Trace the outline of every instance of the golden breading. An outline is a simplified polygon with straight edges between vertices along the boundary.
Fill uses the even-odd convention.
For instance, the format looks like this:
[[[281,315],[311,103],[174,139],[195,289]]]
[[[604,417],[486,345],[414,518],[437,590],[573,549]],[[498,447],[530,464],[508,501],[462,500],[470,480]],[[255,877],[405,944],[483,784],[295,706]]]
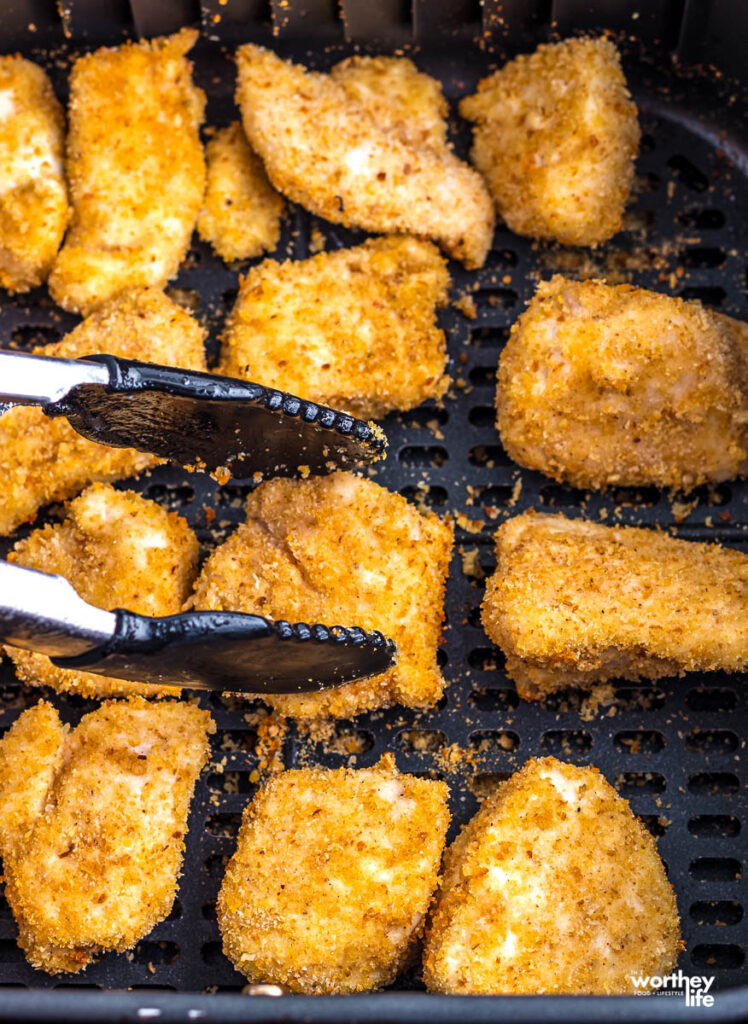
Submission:
[[[101,952],[129,950],[169,913],[174,900],[182,860],[189,808],[195,783],[210,751],[206,735],[215,729],[210,715],[192,704],[173,702],[149,703],[135,696],[126,702],[106,704],[83,718],[75,730],[62,725],[55,709],[44,701],[22,714],[0,743],[0,851],[4,860],[5,893],[19,927],[19,944],[33,966],[51,973],[78,972]]]
[[[269,259],[248,272],[227,325],[221,372],[233,377],[244,377],[325,405],[342,408],[361,418],[382,417],[392,410],[413,408],[427,399],[441,397],[448,387],[446,339],[436,322],[436,309],[447,304],[450,279],[443,259],[434,244],[408,236],[372,239],[354,248],[321,253],[307,260],[278,263]]]
[[[678,675],[690,671],[748,671],[748,555],[718,545],[683,541],[651,530],[603,526],[561,516],[526,513],[504,523],[496,533],[498,568],[486,587],[482,621],[489,636],[507,654],[507,672],[516,682],[521,697],[538,700],[552,690],[616,678],[635,679]]]
[[[0,476],[4,483],[4,499],[0,507],[0,535],[7,535],[20,524],[33,518],[40,506],[71,497],[93,480],[117,480],[135,474],[158,463],[158,458],[132,449],[114,448],[92,442],[77,434],[64,418],[48,419],[38,407],[14,407],[0,416]],[[104,304],[59,342],[34,350],[41,354],[72,359],[100,353],[205,371],[206,367],[203,344],[205,332],[199,324],[163,293],[155,289],[143,288],[126,292]]]
[[[446,853],[442,885],[427,932],[423,976],[430,991],[459,994],[634,994],[632,975],[667,975],[674,967],[682,945],[676,899],[651,835],[595,767],[576,767],[550,757],[532,760],[489,796]]]
[[[188,247],[202,201],[205,184],[205,164],[199,134],[205,102],[204,94],[192,84],[191,64],[184,56],[197,39],[197,30],[185,29],[173,36],[98,50],[75,61],[70,78],[69,134],[67,146],[67,171],[73,209],[72,225],[48,282],[53,298],[66,309],[85,313],[126,287],[149,285],[163,287],[176,273]]]
[[[68,219],[67,191],[63,171],[64,115],[47,76],[39,66],[17,56],[0,57],[0,286],[11,291],[26,291],[40,284],[46,279],[61,243]]]
[[[144,615],[164,616],[178,613],[191,592],[197,574],[198,540],[184,519],[131,491],[118,491],[107,484],[95,483],[70,503],[64,522],[43,527],[15,545],[7,560],[26,567],[64,576],[86,602],[109,611],[122,608]],[[22,682],[98,698],[137,694],[148,696],[180,693],[177,688],[152,686],[54,666],[48,657],[8,646],[7,651]]]
[[[389,984],[413,957],[435,887],[449,818],[446,784],[397,773],[392,755],[386,755],[375,768],[357,771],[312,769],[285,772],[272,778],[245,811],[236,852],[229,863],[216,908],[226,956],[252,983],[279,983],[292,991],[312,994],[361,992]]]
[[[514,327],[500,359],[497,392],[498,426],[506,452],[518,463],[574,485],[598,489],[610,485],[656,485],[690,489],[702,483],[732,479],[748,472],[748,326],[694,303],[625,285],[613,286],[594,280],[575,282],[556,276],[542,284]]]
[[[239,72],[237,94],[247,138],[264,161],[271,182],[290,199],[330,221],[379,233],[409,233],[433,239],[450,255],[471,268],[482,266],[493,238],[494,216],[491,199],[479,174],[457,158],[445,141],[428,141],[423,126],[434,121],[434,91],[421,87],[404,103],[404,96],[414,77],[406,67],[404,75],[392,62],[363,66],[334,75],[306,71],[305,67],[284,61],[267,49],[248,43],[236,51]],[[381,95],[374,105],[362,80],[378,74]],[[413,124],[402,128],[412,109],[417,113]],[[391,103],[392,115],[381,116],[386,103]]]
[[[200,237],[211,244],[214,250],[226,261],[249,259],[276,248],[280,235],[280,222],[284,207],[283,199],[269,182],[262,162],[248,144],[241,125],[236,121],[228,127],[216,130],[206,146],[207,172],[207,187],[197,226]]]
[[[282,714],[303,718],[349,717],[369,709],[400,703],[413,707],[428,707],[439,701],[445,685],[436,658],[443,619],[443,600],[452,544],[452,529],[432,513],[422,514],[400,496],[367,479],[341,472],[299,480],[278,479],[262,483],[247,499],[247,520],[207,559],[195,588],[194,608],[232,610],[261,615],[272,619],[378,629],[397,643],[400,654],[397,665],[382,675],[317,693],[263,697]]]
[[[501,216],[514,232],[535,238],[554,239],[566,245],[597,245],[621,229],[623,212],[633,183],[635,159],[640,139],[636,108],[627,89],[615,45],[605,38],[582,38],[539,47],[533,54],[520,56],[480,82],[476,94],[461,101],[461,115],[476,124],[472,154],[473,163],[484,176]]]
[[[443,95],[441,84],[429,75],[420,72],[408,58],[381,56],[372,57],[355,56],[339,62],[331,69],[330,76],[342,85],[351,98],[363,106],[380,126],[396,133],[412,146],[428,145],[433,148],[446,147],[448,106]]]

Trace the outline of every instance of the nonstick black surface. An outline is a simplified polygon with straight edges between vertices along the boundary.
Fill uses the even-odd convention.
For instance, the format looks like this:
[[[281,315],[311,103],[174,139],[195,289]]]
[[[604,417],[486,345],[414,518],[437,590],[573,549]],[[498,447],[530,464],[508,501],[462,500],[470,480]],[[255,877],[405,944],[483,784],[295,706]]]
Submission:
[[[596,252],[536,245],[499,227],[486,268],[470,274],[453,263],[454,299],[468,292],[476,303],[474,320],[452,307],[443,314],[455,386],[443,403],[388,418],[389,458],[372,472],[374,479],[441,514],[458,513],[457,542],[446,599],[447,626],[441,654],[449,686],[439,707],[419,714],[399,707],[336,725],[312,738],[290,725],[280,748],[286,768],[304,764],[369,766],[386,751],[395,751],[399,769],[448,779],[456,828],[477,809],[477,794],[533,756],[549,753],[601,769],[653,831],[677,893],[687,949],[680,963],[686,972],[714,975],[719,990],[746,983],[743,854],[748,805],[741,781],[748,719],[746,678],[716,674],[615,687],[615,701],[597,708],[578,691],[538,704],[521,703],[478,619],[484,579],[494,566],[492,535],[502,520],[525,509],[553,510],[608,523],[658,525],[690,540],[717,540],[748,553],[748,483],[703,488],[687,499],[644,487],[591,496],[515,466],[504,453],[494,426],[495,366],[508,331],[540,279],[559,269],[572,276],[595,274],[702,301],[726,313],[743,317],[748,225],[739,91],[711,72],[675,74],[663,53],[643,62],[625,34],[626,71],[639,108],[643,136],[636,189],[624,231]],[[16,928],[6,903],[0,902],[0,985],[239,991],[244,983],[222,954],[213,905],[243,810],[257,786],[256,726],[246,719],[262,705],[201,696],[217,721],[213,762],[196,789],[180,891],[173,913],[129,954],[109,955],[77,976],[52,978],[31,969],[15,943]],[[240,522],[249,480],[218,486],[210,478],[167,467],[117,486],[133,488],[186,516],[208,551]],[[215,358],[218,333],[248,264],[227,267],[197,239],[170,291],[208,325]],[[0,301],[1,343],[21,348],[58,339],[77,322],[40,291]],[[421,68],[441,78],[453,106],[499,59],[462,36],[462,42],[418,48],[412,54]],[[194,53],[197,79],[209,95],[208,124],[227,124],[234,116],[231,47],[203,39]],[[327,249],[353,244],[366,236],[331,225],[292,207],[275,257],[303,259],[320,231]],[[91,702],[20,688],[6,662],[2,672],[1,730],[41,696],[50,698],[70,723],[96,706]],[[353,51],[349,45],[315,46],[310,34],[303,44],[275,43],[281,53],[323,68]],[[72,48],[43,54],[62,99]],[[467,155],[469,131],[453,117],[454,138],[461,155]],[[232,28],[235,39],[263,39],[263,30]],[[415,974],[399,982],[401,988],[421,987]],[[60,508],[48,510],[37,523],[60,517]]]

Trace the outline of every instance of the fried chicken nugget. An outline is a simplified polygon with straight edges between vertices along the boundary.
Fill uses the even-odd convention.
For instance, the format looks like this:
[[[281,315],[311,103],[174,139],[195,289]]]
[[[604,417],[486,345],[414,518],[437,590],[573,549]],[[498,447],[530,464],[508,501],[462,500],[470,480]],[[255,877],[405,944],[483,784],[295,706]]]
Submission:
[[[37,407],[13,407],[0,416],[0,477],[4,482],[4,498],[0,505],[0,535],[6,535],[22,523],[33,518],[38,508],[48,503],[70,498],[93,480],[117,480],[135,474],[158,463],[157,457],[130,449],[113,448],[84,439],[62,418],[50,419]],[[140,288],[126,292],[104,304],[59,342],[36,349],[36,353],[72,359],[100,353],[199,370],[206,370],[203,341],[205,333],[202,327],[162,292],[156,289]]]
[[[188,813],[194,786],[209,753],[207,737],[215,728],[209,714],[195,706],[177,702],[149,703],[137,697],[121,703],[108,703],[84,717],[74,731],[62,725],[54,708],[44,701],[23,713],[0,743],[0,850],[3,858],[7,897],[19,928],[19,944],[33,966],[49,973],[78,972],[101,952],[129,950],[168,914],[173,904],[182,860]]]
[[[78,59],[71,72],[67,171],[73,207],[72,225],[48,282],[53,298],[66,309],[86,313],[127,286],[149,285],[163,287],[176,273],[188,247],[202,201],[205,184],[205,164],[199,134],[205,103],[204,93],[193,85],[190,62],[184,56],[199,36],[195,29],[184,29],[173,36],[97,50]]]
[[[595,767],[577,767],[549,757],[532,760],[491,794],[446,853],[442,885],[426,935],[423,978],[431,991],[462,994],[634,994],[632,975],[663,975],[673,970],[682,945],[676,899],[651,835]]]
[[[251,982],[280,984],[292,991],[313,994],[358,992],[379,988],[392,982],[413,957],[435,887],[449,818],[446,784],[397,773],[392,755],[386,755],[374,769],[298,770],[275,775],[245,810],[236,851],[228,866],[216,908],[226,956]]]
[[[69,504],[65,521],[43,527],[15,545],[7,560],[26,567],[64,576],[86,602],[107,610],[123,608],[146,616],[164,616],[179,613],[192,590],[197,573],[198,540],[184,519],[131,491],[118,491],[107,484],[95,483]],[[145,696],[180,693],[178,688],[153,686],[89,673],[58,668],[44,655],[10,647],[6,649],[22,682],[34,685],[48,685],[61,692],[74,692],[93,699],[140,693]]]
[[[362,418],[382,417],[392,410],[413,408],[429,398],[441,397],[448,387],[446,338],[436,322],[436,309],[447,304],[450,279],[443,259],[434,244],[408,236],[372,239],[359,246],[316,255],[310,259],[281,263],[269,260],[250,270],[244,279],[226,329],[221,373],[236,377],[245,377],[318,403],[344,409]]]
[[[236,51],[239,72],[237,95],[248,140],[264,160],[270,181],[289,198],[330,221],[379,233],[408,233],[434,239],[450,255],[471,268],[483,266],[493,236],[494,216],[491,199],[480,175],[457,158],[445,141],[434,142],[422,132],[421,95],[428,120],[433,120],[433,99],[419,84],[419,92],[404,101],[413,73],[392,72],[393,62],[366,67],[366,75],[379,74],[382,92],[375,105],[369,93],[362,99],[361,70],[354,72],[358,87],[345,69],[333,75],[307,71],[304,67],[283,61],[271,51],[249,43]],[[414,126],[403,127],[413,108],[418,110]],[[382,109],[391,104],[392,114],[382,117]]]
[[[555,239],[564,244],[594,246],[615,234],[622,226],[623,212],[633,183],[635,159],[640,139],[636,108],[627,89],[616,46],[605,38],[582,38],[541,46],[532,54],[519,56],[479,83],[477,94],[464,98],[460,105],[461,116],[476,123],[472,161],[485,178],[500,215],[515,233],[541,239]]]
[[[487,584],[482,613],[486,633],[507,655],[507,673],[516,681],[519,694],[526,699],[539,699],[553,690],[617,678],[652,679],[695,671],[748,671],[748,555],[718,545],[683,541],[651,530],[619,527],[612,528],[555,515],[524,514],[506,521],[496,533],[497,570]]]
[[[341,472],[300,480],[277,479],[263,483],[247,498],[247,520],[208,558],[195,586],[195,609],[233,610],[297,622],[350,625],[381,630],[399,646],[399,661],[388,673],[321,692],[263,697],[281,713],[301,718],[349,717],[369,709],[401,703],[411,707],[429,707],[439,700],[445,685],[436,658],[443,619],[443,600],[453,538],[452,529],[432,513],[422,514],[400,496],[367,479]]]
[[[748,472],[748,325],[693,303],[626,285],[612,286],[593,280],[574,282],[558,275],[540,284],[528,307],[513,328],[498,365],[497,424],[506,452],[518,463],[579,487],[603,488],[607,485],[657,485],[690,489],[702,483],[729,480]]]
[[[61,243],[68,219],[67,190],[63,173],[64,115],[47,76],[39,66],[18,56],[0,57],[0,286],[11,291],[26,291],[42,283],[48,275]]]
[[[206,146],[207,172],[207,185],[203,206],[197,221],[197,229],[201,238],[209,243],[223,260],[230,261],[249,259],[276,248],[280,235],[280,222],[284,208],[283,199],[270,183],[261,160],[252,150],[239,123],[234,121],[229,127],[216,130]]]

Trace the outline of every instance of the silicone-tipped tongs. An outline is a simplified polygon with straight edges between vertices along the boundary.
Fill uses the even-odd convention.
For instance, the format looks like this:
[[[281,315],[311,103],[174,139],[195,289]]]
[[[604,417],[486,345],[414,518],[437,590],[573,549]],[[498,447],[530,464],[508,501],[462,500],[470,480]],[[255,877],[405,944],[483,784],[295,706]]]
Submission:
[[[370,463],[383,456],[386,442],[380,428],[342,413],[258,384],[215,375],[123,359],[107,355],[92,355],[80,360],[70,360],[0,351],[0,402],[39,405],[49,417],[65,416],[77,432],[90,440],[116,447],[131,447],[188,466],[214,470],[225,466],[234,476],[316,474]]]
[[[351,627],[293,624],[235,612],[193,611],[156,619],[121,610],[109,612],[87,604],[64,577],[50,575],[0,561],[0,642],[50,656],[55,666],[152,684],[184,686],[188,688],[268,694],[309,692],[384,673],[395,664],[398,653],[394,643],[377,632]]]

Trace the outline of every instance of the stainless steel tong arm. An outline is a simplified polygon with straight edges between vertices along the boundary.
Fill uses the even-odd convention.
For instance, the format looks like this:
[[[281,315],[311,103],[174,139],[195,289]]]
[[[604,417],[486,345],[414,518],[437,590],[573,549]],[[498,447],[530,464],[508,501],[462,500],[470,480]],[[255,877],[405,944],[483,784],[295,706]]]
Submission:
[[[77,386],[87,384],[109,385],[110,381],[109,371],[105,365],[91,362],[53,358],[23,353],[1,351],[0,356],[0,399],[19,404],[45,405],[59,401]]]

